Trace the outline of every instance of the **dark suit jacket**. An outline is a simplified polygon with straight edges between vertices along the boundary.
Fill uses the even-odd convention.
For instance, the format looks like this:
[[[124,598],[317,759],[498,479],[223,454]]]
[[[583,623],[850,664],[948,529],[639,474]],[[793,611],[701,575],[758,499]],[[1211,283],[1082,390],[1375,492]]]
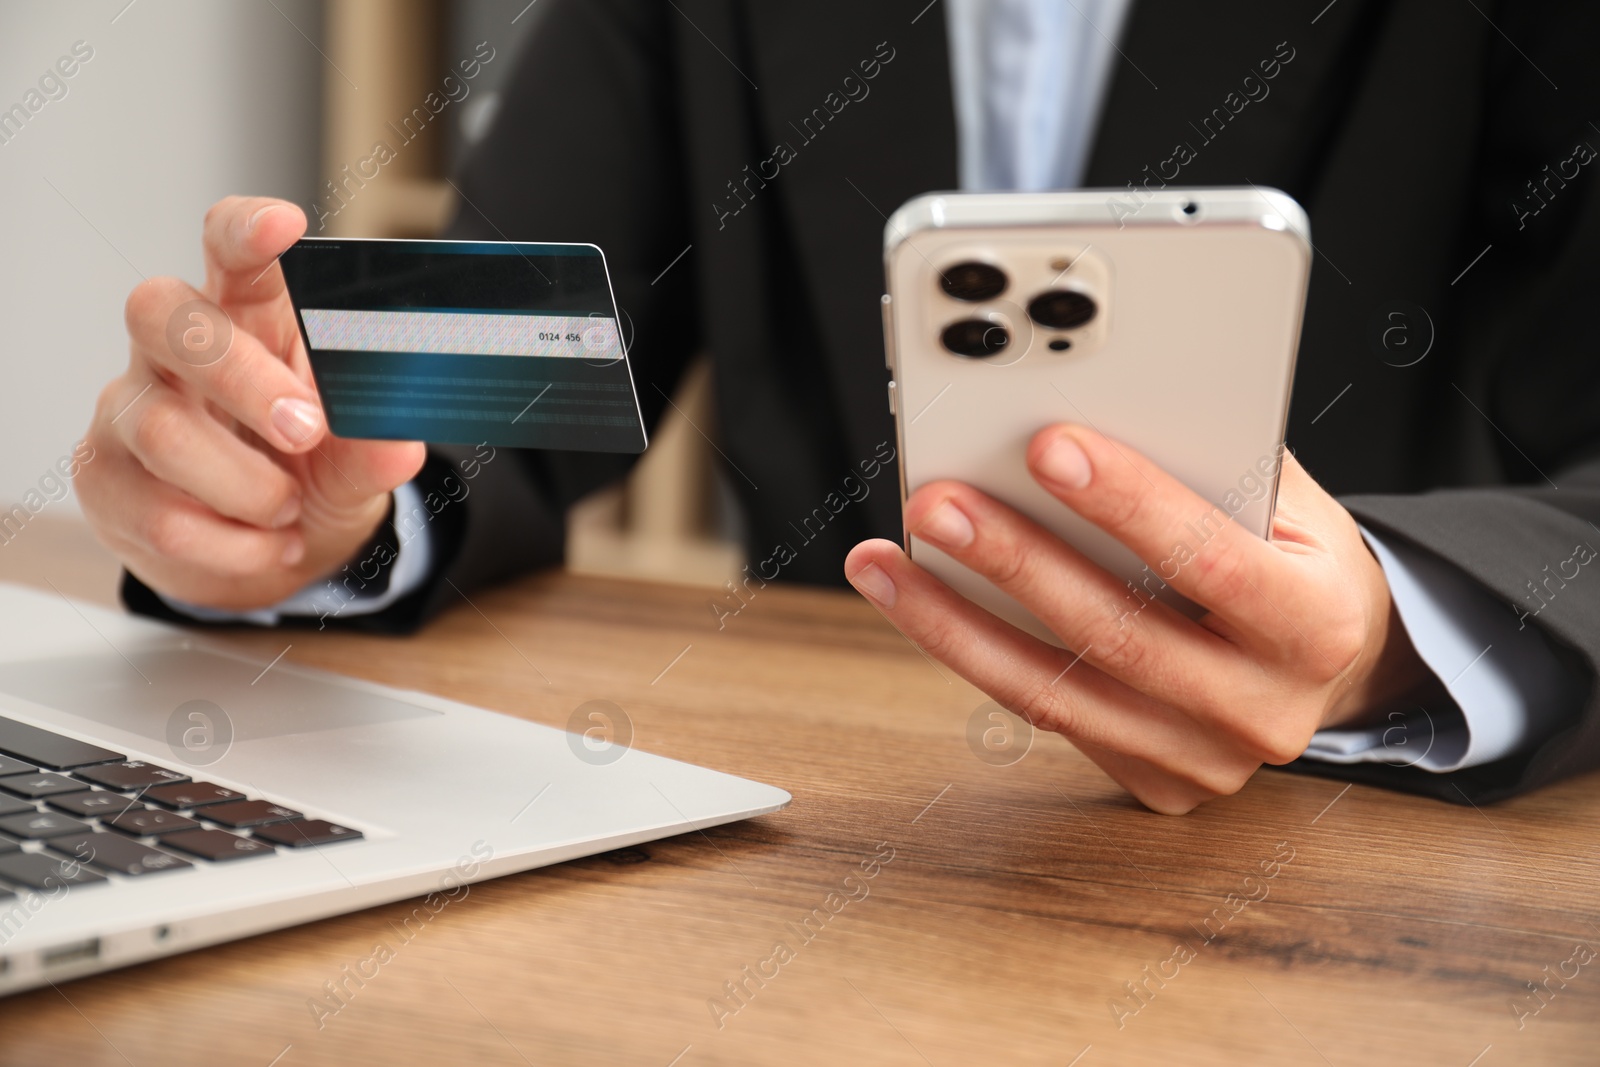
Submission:
[[[1370,527],[1439,554],[1512,606],[1533,603],[1526,584],[1600,536],[1600,364],[1592,358],[1592,303],[1600,292],[1600,204],[1586,145],[1600,146],[1600,80],[1590,51],[1600,35],[1595,5],[1324,0],[1140,0],[1131,12],[1085,184],[1124,189],[1170,176],[1178,143],[1192,156],[1173,184],[1278,186],[1307,207],[1317,248],[1288,436],[1303,465]],[[914,193],[956,187],[956,137],[943,10],[924,1],[546,0],[492,130],[458,180],[465,197],[450,237],[595,242],[607,251],[618,301],[632,325],[632,368],[648,419],[657,419],[691,354],[707,349],[714,357],[719,446],[742,474],[729,476],[747,515],[749,558],[760,559],[882,442],[891,442],[878,304],[884,217]],[[427,587],[383,614],[346,623],[399,632],[415,626],[464,590],[562,560],[562,510],[628,469],[624,456],[526,452],[484,468],[469,499],[438,528],[440,566]],[[1489,800],[1600,765],[1600,706],[1591,698],[1580,722],[1526,754],[1450,775],[1377,766],[1305,768],[1455,799]],[[783,569],[789,580],[838,584],[845,551],[864,537],[901,537],[898,497],[881,481]],[[1600,575],[1571,580],[1532,623],[1580,676],[1593,680],[1600,646]],[[130,582],[129,603],[160,612],[149,592]],[[769,160],[780,142],[791,150],[775,177]]]

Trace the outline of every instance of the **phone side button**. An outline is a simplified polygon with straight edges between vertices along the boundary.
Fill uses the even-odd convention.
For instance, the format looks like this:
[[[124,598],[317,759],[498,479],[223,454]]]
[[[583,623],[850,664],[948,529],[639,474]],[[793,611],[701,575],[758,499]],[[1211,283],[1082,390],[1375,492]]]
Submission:
[[[894,327],[892,304],[892,298],[888,293],[881,296],[881,304],[884,330],[885,364],[891,374],[895,372]]]
[[[895,381],[889,380],[887,387],[887,395],[889,412],[892,416],[897,414],[897,386]]]

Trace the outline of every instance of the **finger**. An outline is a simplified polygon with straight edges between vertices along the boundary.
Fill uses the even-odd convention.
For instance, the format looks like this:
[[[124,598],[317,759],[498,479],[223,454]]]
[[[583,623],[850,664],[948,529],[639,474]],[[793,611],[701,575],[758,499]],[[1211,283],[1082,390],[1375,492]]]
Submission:
[[[231,196],[216,203],[206,213],[202,238],[207,274],[206,290],[219,302],[232,308],[278,300],[286,291],[282,272],[277,266],[277,258],[306,232],[306,219],[302,210],[293,203],[276,198]]]
[[[255,335],[268,349],[286,359],[299,347],[299,332],[277,258],[305,233],[307,223],[301,208],[284,200],[260,197],[228,197],[208,211],[203,236],[207,276],[205,292],[232,315],[236,325]]]
[[[1085,661],[1140,692],[1213,724],[1237,716],[1237,696],[1254,678],[1239,648],[1161,603],[1135,596],[1117,579],[1029,518],[960,482],[940,481],[922,487],[906,502],[905,523],[912,535],[931,544],[990,581],[1036,615],[1070,648],[1081,650]]]
[[[228,520],[148,472],[127,452],[108,447],[79,474],[92,479],[92,490],[82,495],[85,508],[136,574],[170,576],[165,582],[157,578],[157,587],[173,589],[172,571],[189,577],[191,585],[207,576],[230,578],[252,577],[298,563],[306,547],[298,529],[266,530]]]
[[[222,310],[187,284],[174,278],[154,278],[138,285],[129,296],[125,312],[135,360],[159,370],[165,377],[189,383],[202,395],[280,451],[292,453],[310,450],[327,431],[314,386],[301,378],[248,331],[236,327]]]
[[[1268,637],[1282,628],[1283,617],[1273,603],[1288,601],[1280,576],[1282,562],[1271,545],[1234,522],[1229,512],[1207,501],[1138,452],[1081,426],[1057,425],[1035,435],[1027,451],[1028,466],[1038,482],[1069,507],[1116,538],[1143,560],[1161,581],[1251,635]]]
[[[845,575],[916,645],[1035,726],[1153,764],[1215,793],[1231,792],[1243,783],[1238,754],[1226,739],[1176,711],[1138,693],[1067,652],[1025,634],[968,601],[909,560],[892,541],[874,540],[858,544],[846,558]]]
[[[1077,748],[1120,786],[1147,808],[1159,814],[1172,815],[1186,814],[1205,801],[1221,795],[1146,763],[1079,740],[1072,743]]]
[[[294,479],[273,461],[222,426],[199,405],[162,382],[153,380],[134,405],[111,426],[112,431],[139,463],[156,478],[183,491],[220,515],[265,528],[280,528],[297,520],[301,509],[300,490]]]

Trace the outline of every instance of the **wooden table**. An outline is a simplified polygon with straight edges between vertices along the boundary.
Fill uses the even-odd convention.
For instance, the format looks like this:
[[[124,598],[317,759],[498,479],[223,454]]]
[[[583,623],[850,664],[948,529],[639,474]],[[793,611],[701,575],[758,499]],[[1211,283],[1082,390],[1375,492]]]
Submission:
[[[924,659],[867,605],[849,594],[767,587],[719,632],[707,590],[550,575],[481,594],[413,639],[298,633],[288,658],[561,726],[582,701],[611,699],[632,718],[636,746],[783,786],[796,800],[780,814],[483,884],[441,913],[319,1028],[308,1002],[383,941],[411,904],[391,905],[0,1001],[0,1064],[633,1064],[874,1063],[1454,1065],[1600,1062],[1600,926],[1600,796],[1591,777],[1481,810],[1267,771],[1241,793],[1178,819],[1146,813],[1060,739],[1043,735],[1011,766],[982,761],[969,743],[969,723],[984,697]],[[75,526],[38,520],[0,551],[0,575],[108,602],[116,567]],[[285,638],[266,632],[228,638],[259,656],[276,654]],[[510,644],[550,676],[543,684]]]

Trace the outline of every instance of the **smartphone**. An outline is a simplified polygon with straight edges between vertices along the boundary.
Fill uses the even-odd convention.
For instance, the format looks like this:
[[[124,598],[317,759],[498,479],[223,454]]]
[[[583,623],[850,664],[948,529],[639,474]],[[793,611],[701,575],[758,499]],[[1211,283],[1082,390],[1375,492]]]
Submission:
[[[1193,618],[1202,611],[1169,588],[1174,563],[1143,560],[1039,487],[1026,468],[1025,451],[1035,432],[1058,422],[1080,423],[1139,451],[1259,537],[1270,532],[1311,256],[1308,218],[1292,198],[1276,190],[1251,187],[1148,191],[1104,190],[1040,193],[933,193],[910,199],[887,221],[884,242],[887,294],[882,297],[891,409],[897,420],[902,498],[935,479],[960,480],[1027,515],[1128,584],[1122,611],[1134,612],[1158,597]],[[906,531],[905,544],[911,558],[964,596],[1036,637],[1062,644],[1041,621],[990,582]],[[1196,550],[1211,534],[1193,526],[1172,530],[1173,549]]]

